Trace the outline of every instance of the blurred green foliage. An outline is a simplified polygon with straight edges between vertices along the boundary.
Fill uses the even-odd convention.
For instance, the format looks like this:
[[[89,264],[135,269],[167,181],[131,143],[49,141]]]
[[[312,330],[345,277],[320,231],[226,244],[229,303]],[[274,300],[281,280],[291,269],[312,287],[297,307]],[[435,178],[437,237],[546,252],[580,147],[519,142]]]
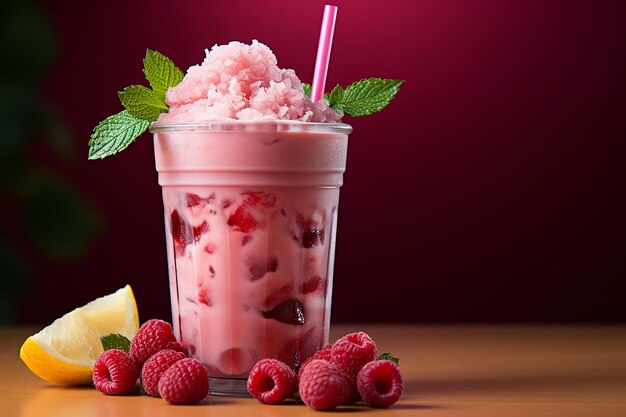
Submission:
[[[57,109],[39,93],[40,83],[52,64],[57,47],[53,29],[38,2],[26,0],[13,0],[3,3],[0,13],[0,54],[3,63],[0,68],[0,203],[0,323],[12,323],[17,321],[17,306],[20,299],[33,283],[36,271],[33,265],[37,257],[54,262],[73,262],[80,258],[101,226],[101,218],[85,199],[73,189],[69,181],[53,169],[34,162],[31,155],[34,147],[43,148],[63,164],[71,164],[76,158],[68,131]]]

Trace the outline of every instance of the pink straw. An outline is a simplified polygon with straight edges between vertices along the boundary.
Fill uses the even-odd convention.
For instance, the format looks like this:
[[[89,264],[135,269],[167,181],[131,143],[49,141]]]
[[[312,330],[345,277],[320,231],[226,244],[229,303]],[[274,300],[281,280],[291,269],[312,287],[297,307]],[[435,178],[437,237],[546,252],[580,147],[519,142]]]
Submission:
[[[328,69],[335,23],[337,12],[337,6],[325,5],[321,29],[316,60],[312,85],[311,96],[312,102],[317,102],[323,97]]]

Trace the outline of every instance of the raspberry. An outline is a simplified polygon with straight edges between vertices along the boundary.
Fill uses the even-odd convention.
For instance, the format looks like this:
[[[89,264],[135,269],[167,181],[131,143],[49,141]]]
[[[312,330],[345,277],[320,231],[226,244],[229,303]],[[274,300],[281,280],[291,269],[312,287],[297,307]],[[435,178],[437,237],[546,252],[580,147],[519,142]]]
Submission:
[[[324,360],[329,362],[330,361],[332,345],[330,344],[326,344],[312,356],[305,360],[301,365],[298,372],[298,380],[299,380],[306,366],[313,360],[317,359]]]
[[[315,410],[330,410],[344,403],[349,393],[349,388],[344,374],[338,366],[332,363],[319,359],[310,361],[301,374],[299,386],[299,392],[303,402]]]
[[[385,408],[395,403],[401,395],[403,390],[403,379],[398,367],[394,362],[387,360],[378,360],[367,363],[357,375],[358,390],[364,400],[373,407],[380,408]]]
[[[377,351],[376,345],[369,335],[363,332],[358,332],[345,335],[336,341],[331,350],[331,362],[338,364],[348,376],[354,378],[365,364],[375,359]]]
[[[375,359],[377,351],[376,345],[369,335],[363,332],[358,332],[345,335],[336,341],[331,350],[331,362],[336,363],[346,375],[349,387],[349,394],[345,404],[353,403],[361,400],[357,385],[357,374],[365,364]]]
[[[118,395],[128,393],[134,389],[137,380],[139,376],[139,367],[135,361],[123,351],[119,349],[111,349],[103,352],[96,361],[94,365],[93,376],[93,382],[97,390],[108,395]]]
[[[275,404],[283,401],[291,397],[297,389],[297,378],[295,372],[284,363],[276,359],[262,359],[253,366],[247,381],[247,389],[256,399],[262,403],[269,404]]]
[[[151,356],[161,350],[166,349],[170,349],[182,351],[182,346],[176,340],[172,332],[172,328],[170,324],[164,321],[156,319],[151,319],[142,325],[133,339],[130,346],[130,355],[137,363],[141,365]]]
[[[145,392],[149,395],[155,397],[160,397],[158,389],[158,384],[160,379],[164,372],[176,362],[185,358],[184,353],[169,349],[164,349],[151,356],[144,364],[141,374],[141,381]]]
[[[185,358],[176,362],[168,369],[164,372],[158,384],[158,390],[161,397],[169,402],[173,404],[188,404],[200,401],[208,394],[209,387],[209,383],[207,370],[204,364],[198,360],[193,358]]]

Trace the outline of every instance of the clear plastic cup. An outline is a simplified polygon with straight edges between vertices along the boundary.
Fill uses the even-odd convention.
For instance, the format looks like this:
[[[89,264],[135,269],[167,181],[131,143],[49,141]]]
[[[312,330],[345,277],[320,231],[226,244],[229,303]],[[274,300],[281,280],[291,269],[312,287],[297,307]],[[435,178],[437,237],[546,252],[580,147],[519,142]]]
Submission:
[[[279,121],[257,123],[232,121],[213,123],[152,124],[150,130],[154,136],[156,166],[163,195],[173,326],[176,335],[190,356],[200,359],[208,368],[212,395],[247,395],[246,379],[255,362],[266,357],[278,358],[294,368],[328,342],[338,201],[346,163],[348,137],[352,129],[349,125]]]

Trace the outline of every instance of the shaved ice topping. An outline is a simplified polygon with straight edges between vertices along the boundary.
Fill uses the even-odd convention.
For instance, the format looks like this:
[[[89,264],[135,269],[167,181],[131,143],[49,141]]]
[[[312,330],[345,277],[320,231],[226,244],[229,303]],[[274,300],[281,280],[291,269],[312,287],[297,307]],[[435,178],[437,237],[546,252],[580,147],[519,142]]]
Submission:
[[[384,109],[396,95],[403,80],[368,78],[354,82],[345,88],[338,84],[320,100],[312,102],[310,98],[312,86],[301,82],[292,69],[279,69],[276,56],[266,45],[254,40],[250,45],[235,41],[206,50],[206,57],[202,64],[190,67],[186,75],[167,57],[157,51],[147,49],[143,64],[143,71],[150,88],[140,85],[131,85],[118,92],[123,110],[106,118],[95,127],[89,141],[89,159],[101,159],[115,154],[125,149],[152,125],[155,129],[161,124],[173,123],[259,121],[287,121],[329,123],[341,122],[343,116],[358,117],[370,115]],[[318,236],[313,236],[313,245]]]
[[[187,122],[199,122],[220,119],[235,119],[239,120],[264,119],[297,120],[307,122],[336,122],[341,118],[342,114],[331,109],[325,98],[315,103],[306,96],[300,80],[293,70],[279,68],[276,57],[269,47],[255,40],[250,45],[234,41],[226,45],[216,45],[206,52],[206,57],[202,64],[190,67],[181,83],[167,91],[165,102],[169,107],[168,113],[161,113],[158,119],[158,123]]]

